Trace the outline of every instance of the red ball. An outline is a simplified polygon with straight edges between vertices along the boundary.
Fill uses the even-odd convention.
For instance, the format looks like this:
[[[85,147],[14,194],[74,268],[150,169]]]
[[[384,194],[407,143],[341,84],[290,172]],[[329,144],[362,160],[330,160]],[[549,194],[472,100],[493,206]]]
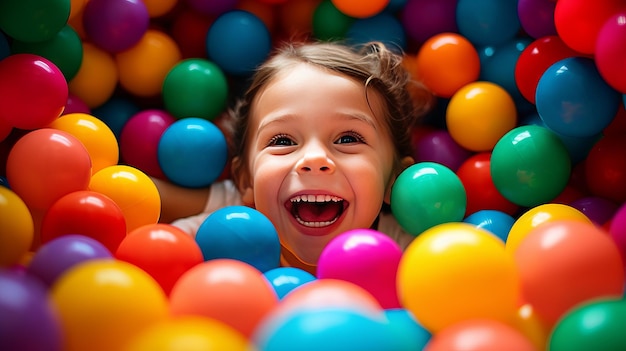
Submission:
[[[585,177],[589,191],[594,195],[602,197],[621,203],[626,201],[626,134],[611,134],[606,135],[597,142],[590,151],[585,161]]]

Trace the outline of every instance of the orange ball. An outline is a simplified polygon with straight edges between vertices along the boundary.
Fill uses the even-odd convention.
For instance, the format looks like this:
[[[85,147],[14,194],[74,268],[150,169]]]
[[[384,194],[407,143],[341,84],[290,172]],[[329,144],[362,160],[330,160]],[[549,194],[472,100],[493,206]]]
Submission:
[[[146,7],[151,18],[155,18],[164,15],[168,13],[173,9],[174,9],[178,2],[178,0],[142,0]]]
[[[459,89],[469,83],[475,81],[479,78],[480,70],[480,59],[477,51],[468,39],[459,34],[453,33],[440,33],[429,38],[420,48],[416,57],[416,73],[419,79],[435,94],[440,97],[449,98]]]
[[[364,18],[373,16],[383,11],[389,3],[390,0],[331,0],[337,9],[346,15],[357,18]]]
[[[495,83],[484,81],[478,81],[469,83],[461,88],[452,96],[447,107],[446,116],[446,124],[451,137],[461,146],[469,150],[477,152],[486,151],[491,151],[500,138],[516,126],[517,120],[517,112],[515,102],[507,91]]]
[[[68,84],[69,92],[82,100],[89,107],[93,109],[105,103],[113,94],[118,83],[118,73],[114,58],[108,53],[99,48],[93,44],[86,42],[83,45],[83,60],[80,69]]]
[[[169,72],[182,58],[181,52],[176,42],[167,34],[161,31],[149,28],[139,42],[129,49],[117,54],[115,58],[119,74],[119,81],[122,87],[131,94],[142,97],[150,97],[155,96],[161,93],[163,82]]]
[[[502,322],[486,319],[476,319],[463,321],[446,328],[434,335],[425,348],[429,351],[453,351],[457,350],[470,351],[503,350],[530,351],[536,350],[531,341],[520,332],[512,327]]]

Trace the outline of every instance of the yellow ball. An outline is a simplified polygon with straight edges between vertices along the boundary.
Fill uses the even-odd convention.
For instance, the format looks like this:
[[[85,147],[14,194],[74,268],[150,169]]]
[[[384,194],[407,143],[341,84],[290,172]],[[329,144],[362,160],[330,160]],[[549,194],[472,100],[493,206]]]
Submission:
[[[34,223],[30,211],[22,199],[11,190],[1,185],[0,188],[0,267],[7,266],[19,263],[22,258],[28,251],[32,244],[34,235]]]
[[[123,351],[209,351],[213,350],[248,351],[253,349],[252,344],[238,331],[226,324],[210,318],[189,315],[170,319],[151,326],[136,336]]]
[[[513,257],[506,252],[503,243],[496,236],[485,230],[467,223],[450,222],[438,225],[423,232],[407,247],[401,259],[398,269],[398,292],[402,305],[414,314],[417,320],[433,334],[454,323],[469,319],[483,318],[509,322],[515,318],[519,296],[519,278]]]
[[[50,298],[59,315],[64,336],[66,351],[104,351],[119,350],[140,332],[151,325],[168,317],[168,306],[167,297],[156,281],[141,269],[129,263],[112,259],[95,259],[78,264],[61,276],[51,288]]]
[[[112,131],[106,124],[96,117],[85,113],[73,113],[60,116],[47,127],[64,131],[69,133],[75,137],[84,145],[88,152],[92,162],[92,174],[103,168],[117,164],[119,160],[119,146],[115,135]]]
[[[513,255],[522,241],[528,234],[531,230],[544,223],[551,222],[557,220],[575,220],[589,223],[593,223],[586,215],[577,209],[568,205],[553,203],[548,203],[537,206],[530,209],[521,215],[514,223],[509,232],[506,243],[506,251]]]
[[[492,150],[500,138],[516,126],[517,120],[517,110],[513,99],[505,89],[494,83],[483,81],[476,81],[468,84],[459,89],[451,98],[447,107],[446,116],[446,124],[451,137],[461,146],[469,150],[479,152]]]
[[[99,192],[111,198],[121,209],[126,221],[127,233],[143,225],[157,223],[160,217],[161,205],[161,199],[157,187],[150,177],[137,168],[125,165],[115,165],[106,167],[95,173],[91,178],[89,186],[90,190]]]

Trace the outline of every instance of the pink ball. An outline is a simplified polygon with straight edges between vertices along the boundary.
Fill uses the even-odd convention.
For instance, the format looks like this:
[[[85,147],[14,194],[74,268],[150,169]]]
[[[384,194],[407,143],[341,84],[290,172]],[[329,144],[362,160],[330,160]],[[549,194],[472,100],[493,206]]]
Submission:
[[[624,44],[626,41],[626,10],[621,10],[614,15],[604,23],[600,30],[596,41],[595,54],[595,63],[601,75],[606,82],[615,89],[622,93],[626,93],[626,73],[624,69],[624,63],[626,59],[626,47]]]
[[[121,157],[124,162],[141,170],[151,176],[159,178],[166,178],[158,162],[158,144],[163,133],[176,119],[165,111],[157,109],[149,109],[137,113],[128,120],[121,131],[120,140],[120,151]]]
[[[395,241],[388,236],[378,231],[371,229],[354,229],[343,233],[332,240],[324,249],[318,262],[317,275],[319,279],[327,278],[344,280],[355,284],[365,289],[377,299],[384,309],[401,308],[397,293],[396,282],[397,269],[402,256],[402,249]]]
[[[70,93],[69,92],[65,108],[62,114],[63,115],[74,113],[80,113],[91,114],[91,109],[82,99],[75,95]]]
[[[612,218],[611,223],[609,227],[609,232],[610,236],[616,244],[620,252],[626,268],[626,202],[617,210]]]

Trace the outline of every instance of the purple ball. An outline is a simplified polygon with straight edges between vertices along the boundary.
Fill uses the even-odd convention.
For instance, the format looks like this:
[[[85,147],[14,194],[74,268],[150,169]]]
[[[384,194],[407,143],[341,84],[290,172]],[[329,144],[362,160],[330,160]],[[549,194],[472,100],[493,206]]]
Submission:
[[[62,350],[62,330],[59,318],[49,300],[47,294],[47,288],[38,280],[26,274],[14,270],[0,269],[0,350],[27,350],[34,351],[38,350],[53,351]]]
[[[588,196],[575,200],[568,205],[577,209],[587,216],[589,219],[597,225],[602,226],[613,217],[618,208],[618,204],[605,198],[596,196]]]
[[[213,16],[217,16],[235,8],[239,2],[239,0],[221,0],[217,1],[213,0],[187,0],[187,2],[191,8],[204,15]]]
[[[610,237],[613,239],[621,253],[624,263],[625,268],[626,266],[626,203],[623,203],[614,214],[610,224],[609,231]]]
[[[461,147],[450,135],[448,131],[442,130],[435,130],[419,138],[414,146],[415,150],[414,158],[416,162],[435,162],[445,166],[456,172],[463,162],[471,156],[472,152]]]
[[[554,21],[554,14],[556,5],[556,1],[552,0],[518,0],[518,15],[521,26],[528,35],[536,39],[550,35],[556,35],[557,33]]]
[[[89,39],[97,46],[110,53],[117,53],[128,49],[137,44],[146,32],[150,22],[150,17],[146,6],[142,0],[90,0],[85,4],[83,15],[83,24],[85,32]]]
[[[445,32],[450,32],[457,33],[458,29],[456,19],[456,10],[457,0],[408,0],[402,11],[401,17],[401,21],[406,32],[409,37],[418,43],[422,43],[434,35]]]
[[[103,258],[113,258],[112,254],[104,245],[92,238],[81,235],[63,235],[52,240],[41,246],[34,254],[27,268],[27,272],[32,275],[39,278],[46,284],[50,286],[65,272],[72,267],[87,260]]]

